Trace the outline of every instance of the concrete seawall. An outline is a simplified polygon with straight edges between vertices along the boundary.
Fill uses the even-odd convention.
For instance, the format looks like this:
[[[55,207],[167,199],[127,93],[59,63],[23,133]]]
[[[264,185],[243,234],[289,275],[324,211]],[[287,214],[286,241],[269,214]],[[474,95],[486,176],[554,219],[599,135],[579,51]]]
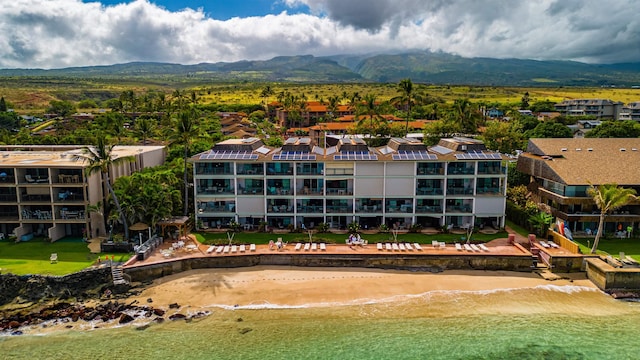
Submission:
[[[435,255],[366,255],[361,254],[347,255],[329,254],[325,255],[317,254],[257,254],[253,255],[215,257],[185,258],[132,267],[125,267],[124,272],[131,277],[132,281],[145,281],[194,269],[250,267],[260,265],[267,265],[313,267],[351,267],[407,270],[440,272],[446,270],[497,270],[531,272],[533,263],[531,254],[515,255],[492,255],[488,256],[472,255],[468,256],[460,255],[453,256]]]

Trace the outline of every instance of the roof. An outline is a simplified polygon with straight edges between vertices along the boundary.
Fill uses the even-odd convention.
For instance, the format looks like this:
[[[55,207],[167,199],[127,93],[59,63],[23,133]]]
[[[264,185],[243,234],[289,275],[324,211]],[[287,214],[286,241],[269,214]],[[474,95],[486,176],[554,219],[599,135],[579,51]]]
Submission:
[[[548,139],[530,139],[526,152],[522,153],[519,157],[517,166],[518,170],[531,175],[551,180],[568,185],[579,185],[615,183],[622,186],[640,185],[640,167],[631,165],[640,163],[640,138],[550,138]]]
[[[31,168],[40,166],[43,167],[83,167],[87,165],[83,159],[80,159],[74,155],[82,154],[86,145],[0,145],[1,166],[12,167],[20,167]],[[136,155],[145,152],[152,151],[165,148],[163,146],[114,146],[111,153],[113,159]]]

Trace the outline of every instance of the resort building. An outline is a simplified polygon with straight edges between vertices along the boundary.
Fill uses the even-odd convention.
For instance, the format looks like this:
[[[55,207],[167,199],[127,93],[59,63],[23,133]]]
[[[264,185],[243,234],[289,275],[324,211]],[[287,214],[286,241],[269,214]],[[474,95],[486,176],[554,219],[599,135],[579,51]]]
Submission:
[[[466,138],[443,139],[437,146],[429,147],[414,139],[394,138],[385,146],[372,149],[359,137],[342,137],[335,146],[319,147],[309,138],[291,137],[279,148],[266,147],[258,138],[226,140],[215,145],[211,150],[198,154],[190,159],[194,166],[194,182],[196,225],[203,228],[226,228],[234,220],[247,230],[264,222],[273,228],[297,228],[310,229],[324,222],[331,228],[343,229],[354,221],[364,229],[376,228],[383,224],[390,228],[407,229],[418,223],[424,228],[490,226],[503,227],[505,217],[506,167],[501,154],[488,151],[482,142]]]
[[[635,101],[637,102],[632,102],[623,106],[621,111],[618,117],[618,120],[627,120],[640,121],[640,101]]]
[[[13,233],[21,240],[26,240],[34,236],[43,236],[55,241],[66,236],[102,236],[106,234],[104,217],[98,212],[88,212],[89,205],[104,204],[107,193],[101,173],[85,174],[88,163],[76,157],[83,152],[84,146],[77,146],[2,145],[0,150],[0,232],[4,235]],[[166,155],[165,148],[161,146],[115,146],[112,152],[112,158],[133,156],[134,160],[110,168],[110,180],[114,180],[145,168],[163,164]]]
[[[609,119],[613,120],[618,119],[618,116],[622,109],[623,102],[615,102],[611,100],[601,99],[574,99],[570,100],[565,100],[555,105],[555,109],[563,116],[594,116],[598,119]]]
[[[596,185],[615,183],[622,187],[633,188],[640,193],[640,167],[636,166],[640,161],[640,139],[636,138],[550,138],[546,139],[530,139],[526,151],[518,157],[517,169],[531,176],[529,187],[536,201],[551,211],[552,215],[564,221],[574,233],[579,232],[591,233],[597,229],[600,211],[587,193],[590,184]],[[640,222],[640,203],[634,202],[616,211],[607,217],[605,231],[613,233],[619,229],[625,229],[629,226],[634,227]]]

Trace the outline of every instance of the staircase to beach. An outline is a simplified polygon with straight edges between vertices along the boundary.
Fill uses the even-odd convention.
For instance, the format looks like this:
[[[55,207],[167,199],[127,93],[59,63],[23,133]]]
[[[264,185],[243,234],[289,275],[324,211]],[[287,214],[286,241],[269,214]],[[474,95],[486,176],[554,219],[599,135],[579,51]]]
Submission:
[[[123,271],[122,266],[117,266],[113,264],[113,262],[112,261],[111,268],[112,277],[114,285],[124,284],[128,284],[129,282],[125,279],[124,275],[125,276]]]

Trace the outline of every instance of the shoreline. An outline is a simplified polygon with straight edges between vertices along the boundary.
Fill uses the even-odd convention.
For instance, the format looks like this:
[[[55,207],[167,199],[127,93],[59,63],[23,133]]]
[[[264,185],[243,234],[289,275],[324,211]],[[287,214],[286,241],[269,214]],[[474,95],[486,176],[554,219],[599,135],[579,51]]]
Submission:
[[[534,288],[551,285],[571,291],[580,290],[600,290],[582,273],[563,274],[562,279],[549,281],[536,274],[506,271],[462,270],[448,270],[440,273],[354,268],[302,268],[286,266],[256,266],[247,268],[192,270],[159,278],[148,284],[140,284],[124,294],[114,294],[108,298],[92,299],[77,303],[69,302],[69,309],[74,309],[75,313],[64,310],[45,321],[19,324],[14,322],[2,335],[43,334],[66,330],[70,331],[127,326],[144,327],[167,320],[190,320],[208,316],[216,310],[322,308],[341,307],[389,303],[400,303],[404,300],[416,297],[450,293],[487,293]],[[38,318],[34,314],[47,308],[44,304],[35,304],[25,318]],[[100,316],[94,315],[99,307],[107,311],[98,311]],[[89,313],[96,318],[84,317]],[[17,312],[25,314],[24,309]]]

